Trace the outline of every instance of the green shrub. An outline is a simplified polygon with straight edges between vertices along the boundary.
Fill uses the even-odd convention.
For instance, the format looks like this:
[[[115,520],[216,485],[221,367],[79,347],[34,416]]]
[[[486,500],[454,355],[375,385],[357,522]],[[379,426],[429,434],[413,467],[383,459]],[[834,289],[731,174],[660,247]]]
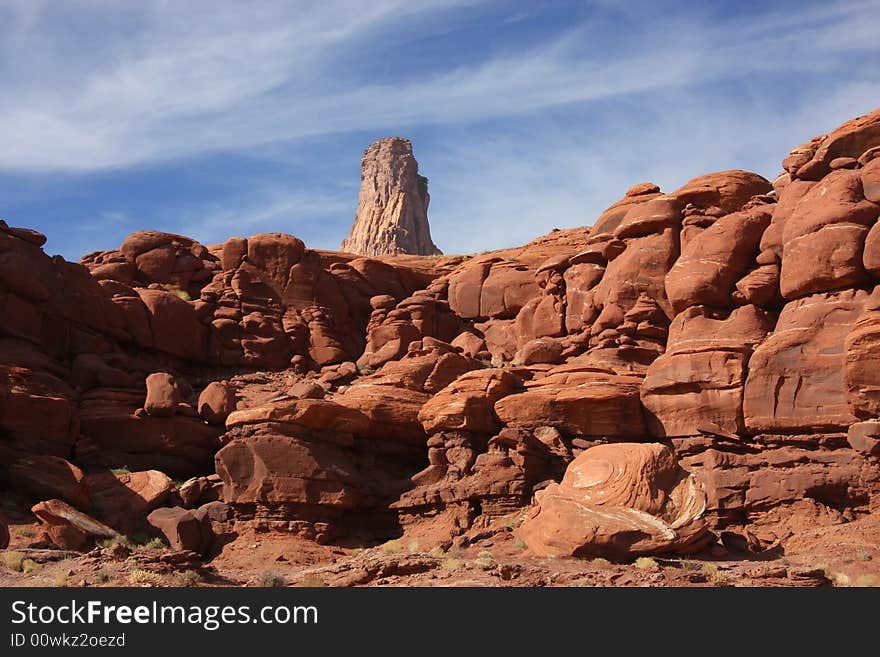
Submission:
[[[154,537],[149,540],[140,546],[146,549],[162,549],[167,547],[165,543],[162,539],[158,537]]]

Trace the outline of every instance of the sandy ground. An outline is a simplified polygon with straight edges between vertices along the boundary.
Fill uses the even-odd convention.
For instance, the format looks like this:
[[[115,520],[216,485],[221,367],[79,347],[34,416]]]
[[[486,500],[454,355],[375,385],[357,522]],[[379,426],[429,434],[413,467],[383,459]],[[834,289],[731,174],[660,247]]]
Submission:
[[[33,525],[12,524],[10,549],[0,552],[0,586],[492,586],[711,586],[734,587],[775,586],[880,586],[880,514],[873,513],[845,523],[801,529],[771,549],[758,554],[734,552],[718,543],[696,556],[643,558],[630,563],[612,563],[603,559],[541,558],[530,556],[527,548],[515,535],[517,515],[497,519],[492,524],[450,542],[433,540],[431,525],[409,527],[403,537],[377,545],[353,548],[319,544],[284,534],[269,532],[257,533],[246,528],[211,557],[201,560],[193,554],[164,548],[115,546],[98,548],[86,554],[28,548],[34,537]]]

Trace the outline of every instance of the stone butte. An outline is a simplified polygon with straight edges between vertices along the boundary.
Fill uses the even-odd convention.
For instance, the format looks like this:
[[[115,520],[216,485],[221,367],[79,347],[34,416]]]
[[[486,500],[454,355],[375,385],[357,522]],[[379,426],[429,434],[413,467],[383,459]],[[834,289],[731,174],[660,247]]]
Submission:
[[[366,256],[407,254],[414,255],[440,255],[441,251],[434,245],[431,237],[427,214],[429,202],[428,179],[420,175],[410,140],[397,137],[390,137],[375,141],[366,149],[362,161],[362,172],[357,213],[349,237],[342,242],[341,251]]]

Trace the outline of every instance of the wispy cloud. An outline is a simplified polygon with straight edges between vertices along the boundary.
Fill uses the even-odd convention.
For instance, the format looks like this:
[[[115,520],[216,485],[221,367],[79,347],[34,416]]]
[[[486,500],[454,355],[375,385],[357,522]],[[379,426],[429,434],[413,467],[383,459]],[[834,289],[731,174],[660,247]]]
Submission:
[[[83,171],[138,164],[336,132],[431,123],[456,123],[527,114],[547,108],[592,101],[758,71],[817,70],[830,65],[830,58],[855,50],[874,49],[880,14],[865,10],[864,3],[844,3],[761,17],[760,24],[736,19],[714,26],[697,12],[648,15],[651,23],[642,33],[621,36],[627,47],[603,57],[604,17],[586,21],[527,50],[508,47],[461,66],[423,76],[401,76],[383,85],[345,73],[362,57],[379,56],[390,34],[422,28],[431,17],[459,9],[468,2],[382,2],[265,3],[182,3],[153,0],[136,12],[115,3],[75,2],[80,22],[96,21],[84,36],[100,39],[107,15],[126,26],[129,38],[113,40],[81,55],[71,52],[72,26],[51,20],[56,2],[14,3],[3,36],[15,31],[17,46],[30,45],[6,64],[18,84],[6,89],[0,106],[2,169],[13,170],[53,169]],[[28,79],[20,71],[35,68],[29,56],[40,51],[37,66],[50,80]],[[785,34],[767,28],[778,20],[791,26]]]
[[[0,7],[0,184],[29,199],[63,193],[87,214],[65,238],[64,255],[75,257],[97,238],[110,247],[117,232],[149,227],[187,233],[208,243],[232,234],[274,230],[293,231],[314,246],[333,248],[346,235],[356,203],[357,159],[367,140],[387,134],[417,134],[416,154],[432,184],[431,222],[435,241],[448,252],[474,251],[522,243],[552,228],[588,224],[632,183],[649,178],[668,189],[708,170],[743,166],[772,177],[787,149],[854,115],[874,108],[880,98],[880,17],[875,0],[797,2],[739,12],[735,3],[622,3],[605,0],[570,4],[572,19],[543,30],[532,30],[558,3],[523,5],[512,0],[412,0],[265,2],[143,0],[134,4],[103,0],[6,0]],[[176,171],[210,158],[253,161],[288,172],[208,186],[164,198],[158,188],[173,188]],[[100,194],[125,174],[126,193]],[[148,171],[150,189],[140,190],[134,171]],[[104,181],[92,191],[77,190],[79,181]]]

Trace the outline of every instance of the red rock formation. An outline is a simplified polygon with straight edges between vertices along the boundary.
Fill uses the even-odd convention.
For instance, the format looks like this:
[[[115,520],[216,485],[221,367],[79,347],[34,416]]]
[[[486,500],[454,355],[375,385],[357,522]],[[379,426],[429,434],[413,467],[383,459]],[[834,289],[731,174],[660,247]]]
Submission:
[[[427,215],[429,200],[428,179],[418,174],[418,164],[413,155],[411,142],[398,136],[374,141],[366,150],[362,160],[361,183],[357,210],[350,234],[341,244],[340,251],[367,256],[394,254],[440,255],[441,251],[432,242]]]
[[[207,552],[220,516],[325,542],[355,535],[379,536],[432,524],[453,537],[538,501],[520,534],[534,553],[625,556],[699,548],[711,529],[741,526],[749,550],[771,544],[783,534],[764,529],[773,517],[851,519],[871,512],[880,496],[880,291],[880,109],[792,151],[773,185],[757,174],[729,170],[702,176],[667,194],[651,183],[637,184],[586,228],[554,231],[522,247],[466,258],[417,257],[402,252],[434,253],[427,230],[427,199],[408,142],[383,139],[365,155],[361,203],[349,250],[397,255],[366,257],[310,250],[296,237],[275,233],[236,237],[208,248],[185,236],[146,231],[128,236],[118,250],[89,254],[79,266],[43,254],[41,234],[0,224],[0,485],[29,500],[51,498],[37,508],[52,542],[85,549],[99,536],[143,523],[152,510],[154,528],[176,546]],[[107,531],[82,513],[91,505]],[[173,492],[168,477],[192,478]]]
[[[687,553],[705,546],[708,529],[702,517],[706,507],[706,497],[700,485],[676,463],[672,450],[659,444],[618,443],[593,447],[572,461],[560,483],[551,485],[537,494],[537,504],[518,532],[531,553],[543,557],[604,555],[621,558],[667,552]]]

